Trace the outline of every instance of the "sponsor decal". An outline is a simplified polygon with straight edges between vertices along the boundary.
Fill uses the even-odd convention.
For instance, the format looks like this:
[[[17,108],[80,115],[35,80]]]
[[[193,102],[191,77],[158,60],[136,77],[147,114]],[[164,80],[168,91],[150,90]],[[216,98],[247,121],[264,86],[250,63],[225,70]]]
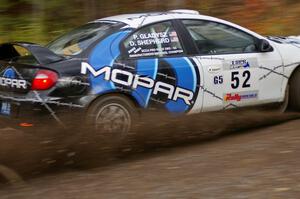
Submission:
[[[120,62],[119,58],[121,54],[120,49],[120,45],[131,31],[121,31],[106,38],[97,45],[91,54],[88,61],[86,61],[94,70],[96,72],[102,69],[106,71],[108,66],[111,74],[113,69],[117,69],[125,71],[130,71],[133,76],[133,80],[148,81],[148,86],[139,86],[135,89],[125,84],[119,84],[109,80],[110,81],[105,80],[105,72],[98,76],[94,76],[87,68],[87,70],[91,92],[98,95],[104,93],[114,91],[122,91],[127,92],[136,100],[140,107],[146,108],[149,107],[164,107],[169,111],[175,113],[180,113],[189,111],[194,104],[199,88],[200,80],[198,68],[193,61],[185,57],[164,58],[160,59],[156,58],[149,58],[132,60],[128,60],[124,62]],[[171,99],[166,92],[158,92],[154,94],[155,87],[158,81],[171,85],[171,90],[174,90],[174,94]],[[134,46],[138,52],[136,53],[141,55],[143,50],[150,52],[153,46]],[[176,92],[180,91],[180,87],[186,90],[183,95],[187,95],[182,98],[178,97],[176,102],[173,100]],[[132,48],[126,43],[133,40],[132,34],[125,42],[128,51]],[[167,34],[172,39],[178,35],[171,31],[170,30]],[[158,35],[153,33],[153,37],[162,36],[160,37],[167,36],[164,34]],[[128,76],[123,76],[125,80],[131,81]],[[153,87],[148,88],[149,86],[154,80]],[[157,101],[164,102],[161,104],[155,103]],[[116,79],[123,80],[118,75]],[[160,44],[160,47],[165,48],[167,47]],[[138,37],[139,37],[139,33],[135,33]],[[109,79],[113,78],[110,74]],[[193,97],[192,101],[188,99]],[[99,59],[99,57],[103,57],[103,59]],[[157,53],[155,51],[150,53]]]
[[[182,48],[178,46],[179,42],[178,34],[174,31],[172,31],[168,32],[168,29],[164,31],[156,32],[140,33],[138,32],[134,34],[129,38],[128,43],[127,51],[129,55],[129,57],[134,58],[134,57],[151,56],[159,56],[166,55],[179,54],[183,52]],[[151,30],[146,30],[149,31]]]
[[[247,69],[255,67],[258,67],[258,62],[256,58],[249,58],[247,59],[230,60],[228,60],[224,61],[224,69],[227,70],[232,70],[243,69]]]
[[[6,115],[10,115],[11,111],[11,104],[7,102],[2,102],[1,109],[1,114]]]
[[[216,68],[212,67],[211,66],[208,70],[209,73],[217,73],[221,71],[221,68],[217,68],[216,66]]]
[[[231,62],[230,69],[234,70],[232,69],[246,68],[250,68],[250,64],[247,60],[243,59],[244,60],[235,60]]]
[[[182,99],[186,105],[191,105],[194,96],[194,92],[180,87],[176,87],[170,84],[160,81],[155,81],[154,79],[137,75],[125,70],[115,69],[109,66],[104,67],[96,71],[90,64],[83,62],[81,66],[81,74],[88,74],[88,72],[95,77],[103,76],[106,81],[115,83],[123,86],[130,87],[134,90],[140,88],[144,88],[153,90],[153,95],[157,95],[161,93],[166,94],[169,100],[176,101]]]
[[[230,102],[234,101],[239,102],[244,100],[248,100],[257,99],[258,97],[258,92],[254,91],[256,92],[252,92],[236,93],[229,93],[224,95],[224,101],[226,102]]]
[[[21,89],[27,89],[27,84],[26,80],[20,79],[17,78],[17,74],[15,70],[12,68],[10,67],[6,69],[2,72],[2,77],[0,77],[0,86],[14,88]]]

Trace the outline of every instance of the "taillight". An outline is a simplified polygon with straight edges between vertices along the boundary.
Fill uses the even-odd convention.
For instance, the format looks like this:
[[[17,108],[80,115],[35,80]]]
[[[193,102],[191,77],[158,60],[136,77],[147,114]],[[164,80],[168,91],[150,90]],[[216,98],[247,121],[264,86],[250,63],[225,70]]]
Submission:
[[[47,90],[51,88],[56,84],[58,77],[57,73],[54,72],[49,70],[39,70],[36,75],[32,82],[32,86],[31,87],[32,90]]]

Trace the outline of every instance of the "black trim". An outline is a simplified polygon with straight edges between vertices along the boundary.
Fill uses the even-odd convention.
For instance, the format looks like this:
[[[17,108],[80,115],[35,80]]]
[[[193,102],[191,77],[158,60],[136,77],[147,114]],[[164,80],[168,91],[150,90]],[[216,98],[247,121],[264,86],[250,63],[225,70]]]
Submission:
[[[199,51],[189,32],[181,21],[177,19],[176,18],[173,22],[174,26],[179,38],[182,45],[186,51],[187,53],[187,55],[195,55],[199,54]]]
[[[198,98],[199,92],[200,92],[201,78],[200,71],[197,64],[195,62],[192,57],[190,57],[188,58],[194,67],[196,74],[196,89],[194,93],[193,104],[189,106],[189,109],[185,112],[189,112],[194,106]]]

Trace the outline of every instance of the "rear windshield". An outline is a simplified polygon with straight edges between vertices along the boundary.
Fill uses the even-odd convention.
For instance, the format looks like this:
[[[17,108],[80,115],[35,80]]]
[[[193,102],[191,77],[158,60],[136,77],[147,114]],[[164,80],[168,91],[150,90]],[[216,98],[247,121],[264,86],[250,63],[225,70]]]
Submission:
[[[91,44],[105,36],[114,30],[114,29],[119,28],[123,25],[119,23],[114,23],[94,22],[96,23],[91,23],[84,25],[69,32],[48,44],[46,47],[55,53],[59,55],[67,56],[71,56],[79,54],[90,46]]]
[[[18,45],[11,45],[7,44],[2,46],[1,45],[0,60],[3,60],[7,62],[11,62],[10,61],[21,64],[38,65],[38,61],[35,58],[30,51],[23,47]]]
[[[19,55],[15,57],[11,60],[17,63],[24,64],[34,65],[38,65],[38,62],[37,61],[31,53],[31,52],[24,48],[20,46],[15,45],[13,46],[16,51],[18,54]]]

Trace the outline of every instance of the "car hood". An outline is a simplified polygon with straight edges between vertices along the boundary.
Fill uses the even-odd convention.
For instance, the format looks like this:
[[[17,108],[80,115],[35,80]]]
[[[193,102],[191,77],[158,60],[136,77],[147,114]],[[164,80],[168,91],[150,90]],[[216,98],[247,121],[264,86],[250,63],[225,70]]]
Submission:
[[[272,36],[267,37],[267,38],[273,46],[277,49],[281,56],[283,61],[283,65],[286,66],[298,66],[300,63],[300,36],[277,37],[273,36]]]
[[[280,44],[289,44],[294,45],[300,48],[300,36],[290,36],[286,37],[278,36],[268,36],[267,38],[272,41]]]

